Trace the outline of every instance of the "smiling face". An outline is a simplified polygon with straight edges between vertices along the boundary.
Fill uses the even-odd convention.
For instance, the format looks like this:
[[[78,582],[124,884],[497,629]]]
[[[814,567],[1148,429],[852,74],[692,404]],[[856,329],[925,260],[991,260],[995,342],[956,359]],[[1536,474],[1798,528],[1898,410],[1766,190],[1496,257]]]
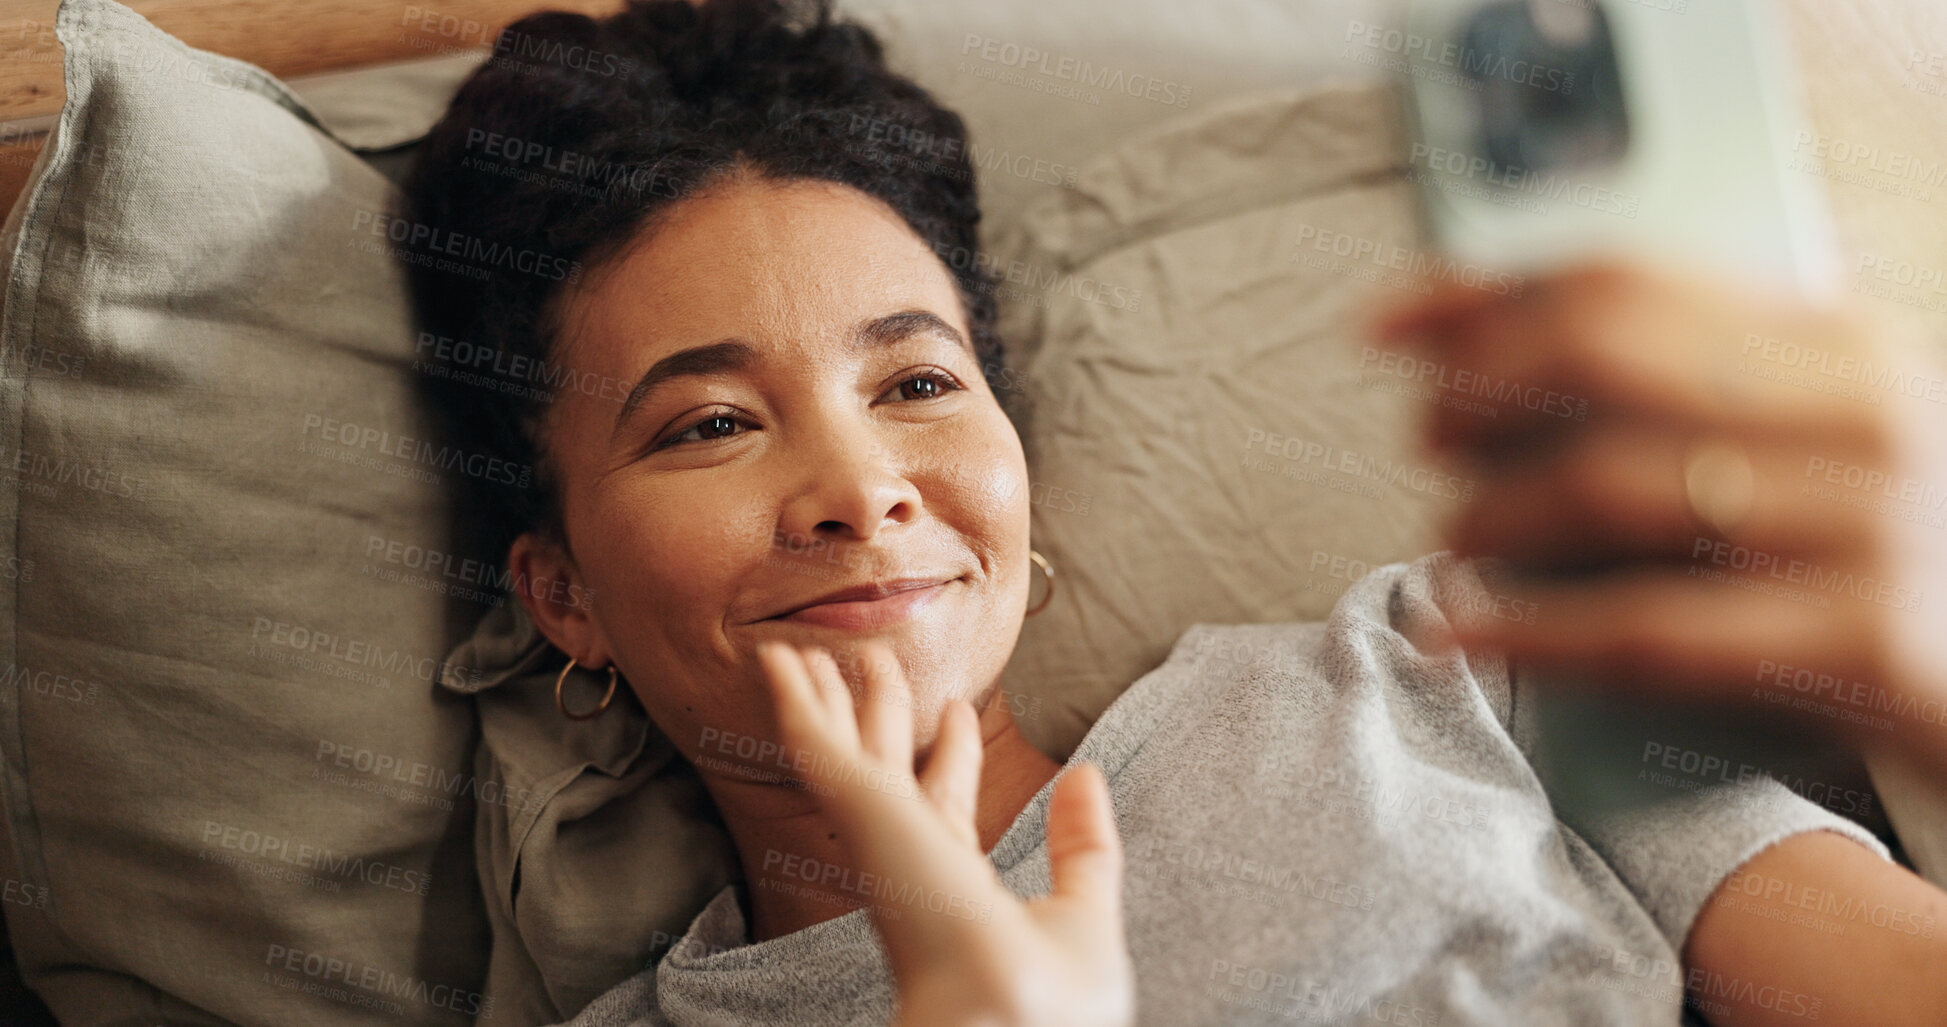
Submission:
[[[564,297],[554,357],[581,382],[609,382],[604,389],[562,387],[552,410],[545,445],[558,470],[568,551],[527,534],[512,546],[510,571],[559,597],[591,591],[585,607],[522,594],[529,613],[554,644],[590,668],[616,664],[660,728],[688,755],[710,731],[775,737],[755,646],[766,638],[827,646],[844,666],[860,640],[887,641],[914,685],[917,741],[931,742],[941,701],[979,697],[995,683],[1018,637],[1029,588],[1027,477],[1020,439],[985,383],[951,272],[894,210],[864,193],[834,183],[737,175],[665,210],[646,236]],[[876,602],[806,604],[875,583],[904,591]]]

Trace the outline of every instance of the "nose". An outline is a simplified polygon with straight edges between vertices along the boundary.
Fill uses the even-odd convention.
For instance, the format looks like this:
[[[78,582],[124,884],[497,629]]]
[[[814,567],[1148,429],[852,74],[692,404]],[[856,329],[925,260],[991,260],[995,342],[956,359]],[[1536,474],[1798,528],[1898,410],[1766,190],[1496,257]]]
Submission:
[[[869,541],[888,525],[914,521],[923,509],[919,490],[904,472],[906,463],[892,446],[870,429],[851,431],[829,426],[786,458],[797,464],[791,473],[798,479],[782,510],[780,527],[789,537],[857,542]]]

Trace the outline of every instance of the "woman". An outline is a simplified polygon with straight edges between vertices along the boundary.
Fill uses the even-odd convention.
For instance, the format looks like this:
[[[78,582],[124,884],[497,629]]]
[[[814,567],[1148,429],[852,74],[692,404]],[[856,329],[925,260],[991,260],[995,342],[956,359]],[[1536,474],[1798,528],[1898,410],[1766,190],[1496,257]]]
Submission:
[[[1766,780],[1744,781],[1577,832],[1559,822],[1528,761],[1534,733],[1502,659],[1450,643],[1483,630],[1475,610],[1511,587],[1446,553],[1379,571],[1351,589],[1323,625],[1199,626],[1095,723],[1067,773],[1024,740],[992,693],[1019,633],[1031,577],[1026,459],[993,384],[1006,370],[982,265],[938,256],[976,247],[977,207],[961,121],[886,68],[869,33],[776,0],[639,3],[607,21],[541,14],[511,28],[496,59],[461,90],[407,185],[412,216],[441,233],[584,269],[567,278],[503,268],[481,281],[415,265],[415,290],[429,329],[606,389],[454,389],[444,400],[461,428],[536,473],[537,489],[485,497],[527,611],[552,643],[581,666],[611,670],[700,772],[737,848],[744,882],[719,894],[660,965],[616,986],[575,1022],[818,1024],[921,1023],[1250,1023],[1302,1018],[1409,1023],[1671,1023],[1686,1003],[1719,1022],[1924,1022],[1947,1007],[1926,968],[1943,941],[1861,926],[1843,940],[1776,924],[1811,887],[1916,917],[1947,913],[1940,893],[1888,862],[1869,835]],[[1559,282],[1550,324],[1602,297],[1681,320],[1689,294],[1654,279],[1615,273]],[[1519,330],[1523,313],[1449,297],[1408,324],[1471,340],[1482,320]],[[793,787],[775,768],[699,761],[704,739],[756,739],[812,787]],[[484,159],[482,141],[511,139],[530,164]],[[1881,641],[1871,632],[1828,641],[1849,659]],[[1714,902],[1732,876],[1780,885]],[[1475,546],[1538,545],[1540,527]],[[1941,665],[1903,662],[1906,683]]]

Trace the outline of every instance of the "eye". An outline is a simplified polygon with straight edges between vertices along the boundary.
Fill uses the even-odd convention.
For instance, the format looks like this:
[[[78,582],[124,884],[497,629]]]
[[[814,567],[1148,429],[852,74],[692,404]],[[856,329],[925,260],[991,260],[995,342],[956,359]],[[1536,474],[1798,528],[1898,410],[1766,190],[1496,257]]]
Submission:
[[[715,412],[670,435],[652,447],[658,451],[683,442],[702,442],[729,437],[735,433],[737,426],[749,424],[729,412]]]
[[[928,368],[906,377],[889,389],[882,399],[897,393],[900,398],[908,401],[934,399],[953,391],[963,390],[964,386],[950,374],[937,368]]]

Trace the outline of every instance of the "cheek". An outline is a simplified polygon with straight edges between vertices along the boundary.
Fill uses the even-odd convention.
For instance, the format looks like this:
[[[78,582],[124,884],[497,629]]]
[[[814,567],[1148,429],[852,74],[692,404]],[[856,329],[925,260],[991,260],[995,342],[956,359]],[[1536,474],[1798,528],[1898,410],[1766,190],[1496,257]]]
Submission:
[[[933,503],[936,514],[957,530],[988,564],[988,573],[1004,580],[1015,573],[1015,565],[1026,560],[1030,520],[1030,486],[1020,441],[1003,415],[997,411],[979,430],[964,433],[954,446],[952,459],[941,464],[939,497]]]
[[[991,421],[954,437],[951,458],[934,464],[932,481],[922,484],[932,516],[949,528],[978,562],[982,577],[966,595],[966,606],[950,620],[937,623],[930,634],[899,653],[915,687],[936,701],[948,698],[973,698],[995,682],[1014,648],[1032,585],[1028,557],[1030,538],[1030,493],[1027,469],[1019,440],[1005,416],[996,411]],[[920,738],[931,739],[936,722],[925,716],[916,725]]]
[[[724,598],[744,566],[768,549],[776,516],[756,489],[718,487],[692,489],[619,489],[605,498],[597,517],[599,526],[584,536],[588,541],[583,570],[600,595],[612,596],[616,601],[596,606],[610,615],[604,622],[613,637],[628,637],[655,625],[666,634],[683,635],[681,626],[692,620],[720,620]]]

